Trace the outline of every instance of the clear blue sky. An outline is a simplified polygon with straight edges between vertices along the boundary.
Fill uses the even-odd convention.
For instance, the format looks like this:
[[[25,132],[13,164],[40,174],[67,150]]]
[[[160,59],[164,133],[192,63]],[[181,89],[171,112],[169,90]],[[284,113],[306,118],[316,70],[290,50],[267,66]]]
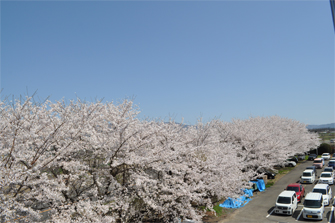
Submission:
[[[297,120],[307,124],[326,124],[334,122],[334,31],[329,0],[319,1],[126,1],[57,1],[1,1],[1,97],[12,95],[17,96],[31,94],[37,90],[38,97],[42,99],[50,95],[50,100],[71,99],[78,97],[91,101],[101,98],[105,101],[117,101],[127,98],[135,98],[134,102],[140,107],[141,113],[140,118],[162,119],[167,120],[171,117],[179,123],[184,117],[184,124],[194,124],[201,116],[205,123],[216,117],[228,122],[233,118],[245,119],[251,116],[269,116],[276,115]]]

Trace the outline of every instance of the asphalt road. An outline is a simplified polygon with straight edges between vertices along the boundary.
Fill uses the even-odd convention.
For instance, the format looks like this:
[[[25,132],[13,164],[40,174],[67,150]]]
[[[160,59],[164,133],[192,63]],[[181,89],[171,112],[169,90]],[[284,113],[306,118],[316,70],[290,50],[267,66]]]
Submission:
[[[276,200],[279,194],[285,189],[288,184],[298,182],[302,173],[307,166],[312,166],[313,161],[304,161],[294,168],[294,169],[277,181],[274,185],[262,192],[257,193],[248,204],[241,208],[237,210],[226,219],[225,219],[219,223],[250,223],[287,222],[315,222],[312,220],[307,220],[303,219],[301,211],[303,207],[303,203],[304,199],[298,204],[298,208],[292,216],[278,215],[272,212],[274,208]],[[331,219],[331,222],[335,222],[332,205],[328,205],[330,206],[326,206],[322,221],[317,222],[329,222]],[[303,184],[305,188],[306,193],[311,192],[313,188],[316,183],[312,184]],[[333,185],[331,186],[334,197],[335,194],[335,186]],[[319,169],[317,171],[318,177],[323,170]],[[327,160],[324,165],[327,166],[328,162]],[[332,214],[330,219],[330,212]]]

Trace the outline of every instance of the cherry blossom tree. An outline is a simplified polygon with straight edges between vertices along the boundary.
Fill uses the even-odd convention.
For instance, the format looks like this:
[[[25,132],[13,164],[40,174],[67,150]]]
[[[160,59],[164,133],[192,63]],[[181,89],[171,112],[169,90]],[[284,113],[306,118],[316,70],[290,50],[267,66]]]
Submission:
[[[268,168],[273,168],[273,166],[281,163],[290,156],[297,153],[306,152],[312,148],[316,148],[320,143],[318,135],[313,133],[309,133],[305,125],[297,121],[277,116],[270,117],[260,117],[250,118],[246,120],[240,120],[236,119],[229,123],[221,123],[218,128],[218,130],[224,140],[231,142],[238,147],[238,156],[243,158],[245,169],[257,170],[263,167]]]
[[[205,213],[198,207],[212,208],[212,203],[226,197],[239,194],[260,167],[270,167],[281,162],[289,155],[315,147],[318,143],[316,135],[310,134],[302,123],[280,117],[252,118],[245,120],[234,120],[230,123],[225,123],[219,120],[213,120],[207,123],[198,122],[196,126],[186,126],[172,121],[168,122],[138,119],[139,110],[132,101],[126,100],[119,103],[86,102],[79,99],[66,103],[65,101],[36,103],[32,97],[28,97],[24,100],[17,100],[13,102],[0,101],[0,155],[1,159],[0,186],[0,216],[5,220],[10,220],[23,213],[28,221],[37,221],[40,210],[48,209],[51,217],[46,221],[55,222],[133,222],[156,221],[171,222],[186,218],[200,220]]]

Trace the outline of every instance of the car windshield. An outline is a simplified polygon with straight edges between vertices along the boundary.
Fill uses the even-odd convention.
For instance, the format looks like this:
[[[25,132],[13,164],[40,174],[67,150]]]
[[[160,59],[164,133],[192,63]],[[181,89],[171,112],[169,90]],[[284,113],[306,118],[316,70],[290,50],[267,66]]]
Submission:
[[[306,200],[305,198],[304,205],[303,203],[304,207],[311,208],[318,208],[322,206],[321,202],[318,200]]]
[[[277,200],[277,203],[288,204],[292,203],[291,202],[291,201],[290,197],[285,197],[279,196]]]
[[[328,156],[330,154],[326,153],[321,156]]]
[[[305,172],[304,171],[303,176],[311,176],[311,173],[309,172]]]
[[[315,160],[314,163],[322,163],[322,160]]]
[[[315,169],[315,167],[306,167],[306,169]]]
[[[288,191],[292,191],[299,192],[299,187],[289,186],[287,188]]]
[[[329,161],[329,165],[330,164],[334,165],[335,163],[335,161]]]
[[[320,177],[331,177],[331,173],[322,173]]]
[[[332,172],[334,171],[330,168],[326,168],[325,167],[324,172]]]
[[[313,192],[321,193],[325,195],[326,193],[326,189],[323,189],[315,188],[314,187]]]

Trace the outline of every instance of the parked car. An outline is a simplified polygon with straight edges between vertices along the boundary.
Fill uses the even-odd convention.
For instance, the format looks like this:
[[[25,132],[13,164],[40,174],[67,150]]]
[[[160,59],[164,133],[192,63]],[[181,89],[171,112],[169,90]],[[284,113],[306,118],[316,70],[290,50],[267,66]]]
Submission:
[[[313,160],[318,157],[317,156],[316,154],[311,154],[308,156],[308,160]]]
[[[328,162],[328,166],[331,167],[335,168],[335,160],[331,160]]]
[[[332,185],[334,184],[334,176],[332,172],[322,172],[319,178],[318,183],[320,183]]]
[[[277,173],[274,171],[270,169],[266,168],[263,168],[257,171],[259,174],[263,174],[267,176],[267,179],[275,179],[275,177]]]
[[[287,167],[295,167],[296,166],[296,162],[292,161],[291,162],[288,158],[285,162],[284,160],[284,166]]]
[[[287,160],[290,161],[294,161],[292,162],[298,163],[298,158],[294,156],[290,156]]]
[[[298,161],[299,160],[305,160],[306,158],[306,157],[305,153],[301,153],[297,154]]]
[[[302,172],[304,173],[302,174],[300,182],[303,183],[314,183],[315,179],[316,179],[316,175],[314,170],[310,169],[308,169]]]
[[[323,171],[324,172],[329,172],[335,174],[334,171],[334,170],[333,166],[328,166],[330,167],[325,167]]]
[[[333,153],[332,157],[335,157],[335,153]]]
[[[315,193],[311,192],[306,195],[303,205],[304,205],[304,208],[302,210],[304,219],[315,219],[322,220],[323,218],[323,214],[325,210],[323,199],[323,197],[321,193]]]
[[[312,192],[321,193],[323,197],[323,201],[324,205],[329,205],[331,203],[332,197],[332,192],[331,187],[327,184],[319,184],[319,183],[315,185],[312,191]]]
[[[314,158],[313,165],[314,167],[315,165],[315,167],[320,169],[323,168],[323,162],[321,158],[316,158],[315,160]]]
[[[316,166],[310,166],[306,167],[306,170],[310,169],[314,170],[315,174],[316,177],[317,175],[317,170]]]
[[[298,202],[301,202],[302,198],[305,196],[305,189],[302,184],[298,183],[292,183],[287,186],[285,190],[290,191],[295,191],[295,194],[296,192]]]
[[[329,160],[330,158],[330,154],[328,153],[323,153],[321,157],[322,158],[324,158],[324,160]]]
[[[293,214],[297,208],[298,204],[297,196],[295,192],[293,191],[284,191],[280,193],[276,201],[275,209],[274,210],[276,214],[282,214],[289,215],[293,215]]]

